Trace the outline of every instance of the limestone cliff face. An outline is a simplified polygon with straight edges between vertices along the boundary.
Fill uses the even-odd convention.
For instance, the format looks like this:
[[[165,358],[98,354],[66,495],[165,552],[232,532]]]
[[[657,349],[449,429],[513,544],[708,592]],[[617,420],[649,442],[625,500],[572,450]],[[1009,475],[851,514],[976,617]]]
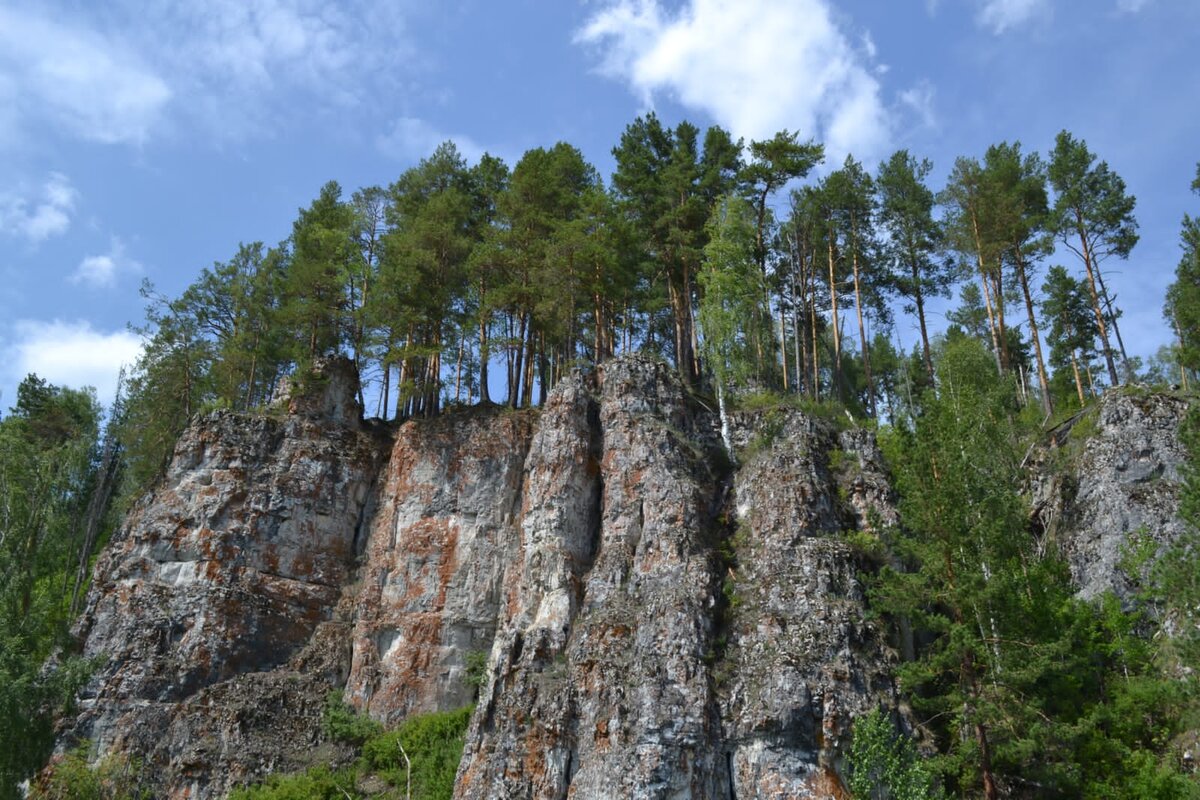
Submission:
[[[183,436],[163,482],[139,504],[98,563],[81,632],[87,653],[108,659],[87,692],[71,735],[148,759],[162,797],[218,798],[238,783],[340,757],[320,731],[321,705],[335,688],[360,709],[390,725],[410,714],[477,703],[455,788],[459,798],[843,798],[844,757],[853,718],[880,706],[906,719],[891,676],[897,648],[868,617],[857,558],[845,534],[893,524],[898,519],[882,459],[870,432],[786,409],[734,415],[730,427],[736,459],[723,452],[715,415],[687,394],[668,365],[634,356],[562,380],[539,412],[476,409],[385,429],[359,423],[352,374],[336,362],[270,416],[216,414],[198,418]],[[1115,514],[1137,527],[1135,500],[1146,496],[1145,514],[1162,510],[1150,489],[1166,491],[1177,473],[1176,408],[1142,405],[1103,405],[1098,434],[1078,475],[1035,481],[1041,518],[1055,517],[1081,586],[1108,579],[1103,554]],[[1083,476],[1101,474],[1129,491],[1117,500],[1090,495]],[[465,679],[469,667],[487,659],[481,687]],[[1134,414],[1146,440],[1126,431]]]
[[[1181,471],[1187,456],[1178,432],[1188,409],[1188,400],[1170,394],[1123,390],[1107,393],[1098,405],[1054,431],[1048,447],[1034,454],[1030,471],[1034,521],[1048,534],[1048,542],[1062,550],[1081,595],[1090,598],[1110,589],[1123,598],[1131,597],[1137,577],[1125,574],[1120,565],[1134,540],[1149,542],[1161,552],[1185,531],[1178,514]]]
[[[83,699],[73,736],[91,739],[102,751],[128,751],[145,758],[172,797],[214,796],[239,780],[301,764],[304,748],[319,743],[319,720],[327,684],[344,680],[349,653],[349,621],[336,611],[343,588],[352,578],[357,537],[363,535],[383,450],[379,438],[362,428],[354,399],[355,377],[336,361],[305,395],[271,417],[217,412],[197,419],[178,442],[172,461],[157,489],[138,504],[98,562],[80,630],[85,654],[103,661]]]

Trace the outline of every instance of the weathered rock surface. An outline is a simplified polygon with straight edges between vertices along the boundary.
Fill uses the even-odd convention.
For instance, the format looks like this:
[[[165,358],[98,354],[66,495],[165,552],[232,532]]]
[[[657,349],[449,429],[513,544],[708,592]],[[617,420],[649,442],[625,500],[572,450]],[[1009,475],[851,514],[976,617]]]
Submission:
[[[525,454],[530,442],[533,415],[487,408],[433,420],[408,422],[399,430],[383,480],[379,508],[370,528],[354,611],[353,662],[346,690],[347,700],[384,722],[394,722],[411,713],[446,710],[470,704],[474,688],[467,679],[468,657],[475,653],[481,660],[491,647],[500,613],[505,569],[518,558],[520,501]]]
[[[86,694],[72,734],[147,759],[163,797],[211,798],[244,781],[344,755],[321,733],[320,711],[331,688],[384,723],[477,702],[455,788],[459,798],[837,798],[846,796],[844,758],[853,719],[880,706],[906,719],[891,676],[897,647],[868,616],[857,556],[846,535],[896,523],[894,499],[873,434],[788,408],[733,415],[730,428],[737,464],[723,452],[715,415],[688,395],[668,365],[629,356],[563,379],[536,413],[483,408],[402,424],[392,435],[362,423],[345,363],[285,394],[269,416],[208,415],[189,427],[161,484],[133,513],[100,560],[80,631],[87,653],[108,658]],[[1035,454],[1035,516],[1064,551],[1083,593],[1129,589],[1117,563],[1128,536],[1145,527],[1161,545],[1175,537],[1183,400],[1125,393],[1106,397],[1087,437],[1080,422],[1059,451]],[[487,673],[477,689],[466,674],[486,653]]]
[[[712,659],[716,586],[712,509],[717,487],[678,382],[667,366],[639,358],[606,364],[597,374],[594,400],[583,377],[571,377],[551,397],[530,451],[520,558],[508,579],[510,601],[492,655],[491,681],[482,694],[460,770],[456,795],[466,798],[537,797],[726,797],[728,782],[714,691],[707,664]]]
[[[1132,597],[1138,577],[1125,574],[1120,565],[1136,540],[1150,543],[1160,552],[1184,533],[1184,524],[1178,515],[1181,469],[1187,457],[1178,433],[1189,403],[1178,396],[1127,389],[1107,392],[1098,405],[1053,433],[1052,446],[1036,454],[1031,470],[1034,519],[1063,554],[1082,597],[1092,598],[1110,589],[1123,599]]]
[[[215,796],[239,780],[304,764],[306,746],[318,742],[320,711],[328,691],[344,681],[349,663],[346,631],[334,611],[353,570],[355,546],[367,514],[385,445],[360,425],[355,401],[356,379],[347,363],[334,361],[320,373],[321,403],[304,415],[250,416],[218,411],[195,421],[182,436],[160,486],[137,505],[96,565],[93,583],[79,629],[85,655],[104,660],[84,695],[71,737],[91,739],[100,751],[131,751],[146,759],[164,794],[174,797]]]
[[[895,658],[881,631],[865,620],[867,606],[857,573],[863,568],[843,534],[849,530],[875,530],[898,522],[887,475],[872,435],[860,430],[838,432],[832,425],[795,411],[778,410],[765,415],[738,415],[732,428],[733,443],[744,455],[735,479],[738,525],[732,563],[725,577],[730,619],[728,650],[719,673],[731,783],[736,797],[769,798],[843,797],[844,756],[853,719],[878,707],[897,708],[898,700],[891,671]]]

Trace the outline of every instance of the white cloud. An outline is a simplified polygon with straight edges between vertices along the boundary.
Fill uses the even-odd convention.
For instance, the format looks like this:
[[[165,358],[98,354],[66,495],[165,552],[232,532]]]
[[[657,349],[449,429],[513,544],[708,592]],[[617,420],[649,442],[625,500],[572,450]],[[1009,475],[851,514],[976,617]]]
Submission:
[[[172,94],[167,84],[118,41],[44,17],[9,8],[0,8],[0,73],[18,118],[44,115],[55,125],[84,139],[106,143],[143,141]]]
[[[838,163],[849,151],[866,160],[881,154],[890,133],[890,121],[880,97],[880,86],[872,68],[870,38],[858,49],[836,24],[827,0],[693,0],[673,15],[654,0],[616,0],[590,19],[575,40],[603,47],[602,73],[624,80],[651,107],[655,94],[664,93],[688,107],[703,110],[738,136],[764,139],[785,128],[826,143],[828,162]]]
[[[126,0],[81,5],[63,0],[52,0],[22,9],[0,8],[0,101],[16,100],[0,104],[0,145],[29,138],[38,123],[49,123],[53,132],[106,143],[140,143],[166,130],[196,132],[218,141],[272,134],[293,120],[364,103],[393,84],[413,52],[404,38],[406,3],[374,3],[363,0],[330,3],[319,0],[175,0],[169,3]]]
[[[453,141],[459,152],[468,162],[476,162],[486,150],[468,136],[457,134],[447,134],[434,127],[425,120],[409,117],[401,117],[394,121],[389,132],[377,138],[377,147],[386,155],[401,161],[416,161],[430,156],[439,145],[448,140]]]
[[[921,81],[915,85],[898,93],[898,99],[900,104],[917,117],[924,128],[937,129],[937,120],[934,110],[934,86],[928,81]]]
[[[80,263],[69,279],[73,284],[85,284],[93,288],[108,288],[115,286],[120,273],[135,274],[142,272],[142,265],[128,256],[123,242],[118,238],[114,237],[111,242],[109,253],[86,256]]]
[[[1035,16],[1048,10],[1048,0],[985,0],[977,18],[980,25],[990,28],[995,34],[1000,34],[1009,29],[1020,25],[1030,20]]]
[[[142,345],[139,337],[125,330],[109,332],[98,331],[85,321],[66,322],[59,320],[49,321],[19,320],[14,324],[11,340],[7,342],[0,363],[6,365],[0,377],[10,390],[29,373],[35,373],[51,383],[78,388],[90,386],[96,387],[98,399],[107,404],[112,400],[121,366],[133,364],[141,353]],[[15,401],[15,395],[10,397],[6,391],[5,409]]]
[[[1140,11],[1148,5],[1150,0],[1117,0],[1117,6],[1119,11],[1126,13],[1136,13]]]
[[[21,237],[34,244],[64,233],[68,230],[79,194],[66,176],[53,171],[35,192],[16,191],[0,194],[0,232]]]

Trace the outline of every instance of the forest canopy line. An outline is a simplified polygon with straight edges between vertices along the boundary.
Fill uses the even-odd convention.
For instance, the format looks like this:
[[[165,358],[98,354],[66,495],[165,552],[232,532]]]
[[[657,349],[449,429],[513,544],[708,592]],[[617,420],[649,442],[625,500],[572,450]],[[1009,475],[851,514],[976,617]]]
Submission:
[[[1068,131],[1045,157],[1006,142],[956,161],[944,188],[929,186],[931,163],[901,149],[872,172],[854,158],[782,196],[786,187],[805,180],[824,159],[823,146],[786,129],[767,140],[744,143],[715,125],[704,131],[685,121],[671,129],[650,113],[629,124],[613,151],[617,167],[607,185],[578,149],[566,143],[530,150],[512,168],[490,154],[471,165],[449,141],[388,186],[359,189],[348,196],[332,181],[297,216],[290,237],[276,245],[242,244],[230,259],[207,268],[177,299],[160,297],[147,285],[146,351],[128,383],[128,392],[154,401],[131,403],[155,462],[192,412],[209,405],[248,409],[267,400],[279,377],[320,355],[338,352],[352,357],[372,389],[361,398],[368,413],[386,418],[436,415],[447,403],[500,402],[516,407],[538,404],[567,369],[633,350],[650,351],[670,361],[691,386],[709,388],[714,375],[727,376],[731,390],[770,390],[838,400],[859,414],[892,418],[934,377],[928,303],[960,286],[961,306],[949,315],[951,330],[983,337],[1000,372],[1016,375],[1023,399],[1050,411],[1151,371],[1182,369],[1197,332],[1182,289],[1174,289],[1166,311],[1180,341],[1148,366],[1127,355],[1120,330],[1121,311],[1103,280],[1105,267],[1128,256],[1138,239],[1134,200],[1117,174]],[[746,292],[737,298],[736,325],[706,330],[701,321],[715,256]],[[915,370],[892,340],[896,307],[920,330]],[[1057,244],[1077,258],[1069,267],[1046,263]],[[711,250],[714,235],[735,237]],[[729,227],[732,212],[745,234]]]

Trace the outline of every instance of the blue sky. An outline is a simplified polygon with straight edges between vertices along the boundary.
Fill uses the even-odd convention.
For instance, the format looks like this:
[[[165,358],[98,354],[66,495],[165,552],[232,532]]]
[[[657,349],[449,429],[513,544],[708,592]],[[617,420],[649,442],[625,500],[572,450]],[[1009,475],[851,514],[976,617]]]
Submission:
[[[933,160],[939,187],[957,155],[981,156],[988,144],[1010,139],[1045,153],[1060,129],[1069,128],[1123,176],[1136,197],[1142,240],[1127,263],[1107,264],[1130,351],[1147,357],[1168,339],[1160,306],[1178,258],[1178,220],[1200,206],[1188,189],[1200,151],[1200,61],[1194,57],[1200,7],[1194,0],[782,0],[537,0],[379,3],[294,0],[185,0],[23,3],[0,0],[0,408],[11,405],[20,377],[32,370],[57,383],[96,386],[107,402],[119,364],[136,356],[138,339],[125,328],[144,316],[137,286],[144,277],[174,296],[208,264],[231,257],[240,241],[278,242],[325,181],[336,178],[346,190],[389,182],[448,137],[472,158],[487,149],[513,164],[525,149],[564,140],[576,144],[606,177],[613,167],[610,151],[628,121],[651,108],[669,122],[718,123],[749,140],[787,127],[824,142],[835,165],[850,151],[872,166],[900,146]],[[911,346],[916,336],[908,319],[898,319],[898,336]]]

